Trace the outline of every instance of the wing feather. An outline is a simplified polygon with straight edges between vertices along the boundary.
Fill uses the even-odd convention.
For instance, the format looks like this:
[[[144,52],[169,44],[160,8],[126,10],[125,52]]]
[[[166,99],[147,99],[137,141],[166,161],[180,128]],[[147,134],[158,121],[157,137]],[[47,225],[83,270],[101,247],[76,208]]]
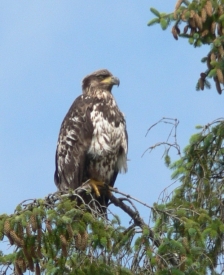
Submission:
[[[82,184],[83,174],[85,165],[86,157],[86,153],[91,143],[93,132],[93,127],[90,115],[92,108],[93,103],[91,98],[81,95],[74,101],[63,121],[61,127],[58,140],[55,160],[56,164],[55,179],[55,183],[59,190],[65,190],[69,188],[74,189],[78,187]]]

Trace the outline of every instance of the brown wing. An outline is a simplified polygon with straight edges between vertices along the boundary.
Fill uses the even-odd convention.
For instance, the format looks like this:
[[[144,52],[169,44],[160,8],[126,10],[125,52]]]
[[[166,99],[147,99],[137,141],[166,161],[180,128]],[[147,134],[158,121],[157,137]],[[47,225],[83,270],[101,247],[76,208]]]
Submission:
[[[82,183],[83,175],[85,167],[86,158],[86,154],[90,145],[92,137],[93,131],[93,126],[90,118],[90,114],[92,109],[93,103],[91,97],[85,97],[81,95],[74,101],[63,121],[61,127],[58,140],[55,160],[56,164],[56,169],[54,177],[56,184],[59,190],[65,190],[69,188],[74,189],[78,188]]]

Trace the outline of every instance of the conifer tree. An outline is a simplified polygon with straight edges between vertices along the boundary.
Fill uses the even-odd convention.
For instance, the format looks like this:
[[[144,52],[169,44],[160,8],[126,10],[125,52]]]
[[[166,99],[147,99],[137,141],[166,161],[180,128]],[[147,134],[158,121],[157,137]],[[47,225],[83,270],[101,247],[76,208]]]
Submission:
[[[165,195],[161,202],[150,206],[112,188],[111,203],[120,208],[132,219],[127,227],[122,226],[119,217],[109,211],[107,219],[97,211],[97,207],[93,207],[94,196],[90,205],[77,206],[75,197],[81,197],[82,192],[87,192],[91,196],[91,186],[85,185],[67,195],[57,192],[41,199],[23,201],[11,215],[0,214],[0,238],[15,249],[9,253],[4,251],[0,252],[0,274],[23,274],[27,271],[36,274],[76,274],[156,274],[161,275],[166,274],[179,275],[190,274],[222,274],[224,265],[223,258],[224,224],[224,186],[223,182],[224,170],[224,120],[219,119],[203,127],[198,125],[199,132],[192,136],[180,159],[173,163],[170,163],[169,150],[166,150],[165,161],[168,167],[173,170],[172,178],[179,181],[179,186],[171,192],[169,196]],[[137,209],[137,202],[150,209],[151,223],[146,225]],[[178,146],[174,142],[174,147],[179,150]]]
[[[129,275],[139,274],[150,275],[187,275],[224,274],[223,246],[224,234],[224,119],[218,119],[204,126],[197,126],[197,133],[192,136],[182,155],[176,138],[173,143],[165,142],[167,148],[164,154],[164,161],[168,168],[172,170],[172,179],[178,183],[178,187],[167,194],[167,190],[160,202],[151,206],[131,196],[133,194],[125,194],[116,189],[111,189],[110,202],[124,211],[131,219],[127,227],[123,226],[118,216],[108,210],[108,218],[101,214],[97,209],[97,202],[92,194],[92,187],[86,184],[74,191],[67,193],[58,192],[49,195],[42,199],[25,200],[17,206],[14,213],[9,215],[0,212],[0,241],[5,243],[13,249],[0,252],[0,274],[47,274],[95,274],[110,275],[114,274]],[[189,43],[196,47],[205,44],[211,44],[211,49],[208,54],[203,60],[208,68],[201,74],[196,88],[202,90],[206,87],[211,87],[207,78],[212,77],[216,84],[217,91],[221,94],[223,82],[223,50],[224,18],[223,13],[224,1],[220,0],[209,1],[205,0],[192,1],[178,0],[174,12],[170,14],[160,13],[156,9],[150,8],[156,18],[150,21],[148,25],[160,23],[163,30],[173,21],[172,33],[176,41],[179,37],[188,38]],[[139,212],[137,206],[139,202],[150,210],[150,224],[146,223]],[[90,204],[77,205],[76,198],[81,199],[84,192],[91,196]],[[170,151],[174,147],[180,156],[178,160],[172,163],[170,157]],[[179,123],[176,119],[174,123],[174,131]],[[152,150],[160,144],[156,144],[147,149]],[[185,26],[181,32],[181,22]]]

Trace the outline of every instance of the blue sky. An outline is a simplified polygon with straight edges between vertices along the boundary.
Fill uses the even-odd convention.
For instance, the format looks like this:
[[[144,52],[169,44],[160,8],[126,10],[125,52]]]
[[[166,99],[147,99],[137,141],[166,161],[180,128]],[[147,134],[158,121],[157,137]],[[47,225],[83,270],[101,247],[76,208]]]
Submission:
[[[1,173],[0,196],[0,213],[12,213],[16,205],[26,199],[43,197],[57,190],[53,181],[55,151],[60,125],[73,100],[81,93],[81,81],[84,76],[98,69],[107,68],[120,79],[120,86],[113,89],[113,93],[120,108],[126,116],[129,139],[129,169],[127,174],[119,176],[116,182],[117,188],[151,205],[156,202],[162,190],[172,182],[170,178],[171,172],[166,168],[162,159],[163,148],[141,157],[146,148],[157,142],[165,140],[169,132],[169,125],[160,125],[145,136],[147,129],[154,123],[163,117],[177,118],[181,121],[178,130],[178,140],[183,150],[194,131],[197,124],[205,124],[223,115],[223,96],[218,95],[212,82],[212,90],[196,92],[195,85],[200,72],[205,69],[200,60],[206,54],[208,47],[195,49],[185,40],[174,41],[170,29],[163,32],[159,26],[147,27],[147,22],[153,17],[148,8],[154,7],[161,11],[172,11],[176,1],[151,0],[133,1],[128,0],[116,1],[70,1],[31,1],[0,1],[0,8],[0,126],[0,165]],[[149,213],[148,209],[139,206],[142,215],[147,222]],[[175,151],[172,156],[177,157]]]

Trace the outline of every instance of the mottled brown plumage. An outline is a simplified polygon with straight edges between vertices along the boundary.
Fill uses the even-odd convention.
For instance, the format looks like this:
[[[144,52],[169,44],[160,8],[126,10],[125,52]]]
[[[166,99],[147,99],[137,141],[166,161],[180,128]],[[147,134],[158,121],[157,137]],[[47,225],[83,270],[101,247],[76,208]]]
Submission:
[[[127,138],[126,125],[124,116],[120,111],[111,93],[113,85],[119,85],[119,80],[111,74],[108,70],[104,69],[95,72],[85,77],[82,83],[82,94],[74,101],[62,123],[57,144],[56,160],[55,183],[59,190],[75,189],[82,185],[82,183],[89,179],[102,182],[110,186],[114,185],[118,172],[127,172]],[[106,207],[108,199],[102,196],[97,200]]]

